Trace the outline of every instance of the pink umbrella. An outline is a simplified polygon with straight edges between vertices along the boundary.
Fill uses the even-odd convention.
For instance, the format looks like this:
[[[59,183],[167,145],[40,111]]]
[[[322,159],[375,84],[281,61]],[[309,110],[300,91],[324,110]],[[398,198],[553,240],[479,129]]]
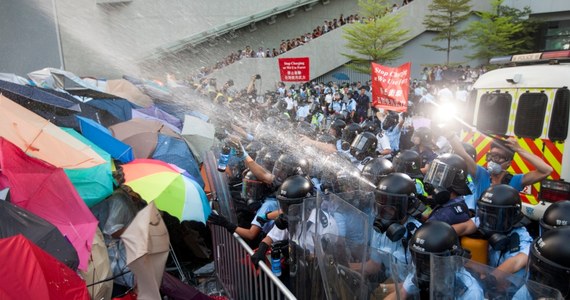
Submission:
[[[79,258],[79,270],[87,270],[92,243],[97,227],[98,222],[79,195],[63,170],[38,159],[29,156],[16,146],[0,136],[0,190],[6,187],[10,187],[10,201],[14,204],[23,208],[43,218],[57,227],[62,234],[68,239],[76,250]]]

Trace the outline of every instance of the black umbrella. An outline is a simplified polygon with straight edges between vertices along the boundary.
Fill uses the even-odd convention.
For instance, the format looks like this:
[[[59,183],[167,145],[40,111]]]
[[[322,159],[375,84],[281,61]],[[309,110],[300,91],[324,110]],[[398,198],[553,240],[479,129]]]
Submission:
[[[48,93],[41,89],[36,87],[18,84],[6,81],[0,80],[0,93],[12,100],[23,106],[34,111],[38,110],[46,110],[61,109],[74,112],[81,112],[80,106],[77,103],[69,101],[56,95]]]
[[[60,232],[55,226],[45,220],[26,210],[16,206],[6,201],[0,201],[0,238],[5,238],[21,234],[54,257],[74,270],[78,268],[79,260],[76,251],[72,245]]]

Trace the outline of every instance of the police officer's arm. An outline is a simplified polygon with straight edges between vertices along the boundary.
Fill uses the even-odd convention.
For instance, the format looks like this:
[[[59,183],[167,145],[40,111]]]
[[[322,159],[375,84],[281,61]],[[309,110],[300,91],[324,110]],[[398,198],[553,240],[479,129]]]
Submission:
[[[449,142],[453,150],[453,152],[462,157],[466,163],[468,172],[473,178],[475,178],[477,170],[477,164],[465,150],[459,139],[455,133],[451,132],[446,136],[445,136]]]
[[[550,165],[545,162],[539,157],[537,155],[533,154],[522,148],[514,137],[512,137],[507,140],[507,146],[520,155],[523,159],[527,161],[537,169],[528,172],[524,174],[521,183],[522,186],[530,185],[541,181],[546,178],[552,173],[553,169]]]
[[[257,179],[267,184],[272,184],[273,182],[274,177],[272,173],[268,171],[260,165],[258,164],[248,155],[245,159],[244,162],[245,162],[245,166],[254,174]]]
[[[459,236],[463,236],[475,233],[477,231],[477,227],[475,223],[470,219],[465,222],[451,225],[457,234]]]
[[[255,225],[251,225],[250,229],[239,227],[237,227],[235,231],[240,237],[250,240],[254,240],[259,234],[261,232],[261,228]]]
[[[318,149],[326,153],[327,154],[331,154],[336,152],[337,150],[335,146],[336,145],[321,142],[313,140],[306,136],[302,135],[301,136],[300,140],[303,145],[316,147]]]
[[[502,264],[497,267],[497,270],[509,274],[513,274],[526,267],[528,260],[528,255],[524,253],[520,253],[516,255],[505,260]]]

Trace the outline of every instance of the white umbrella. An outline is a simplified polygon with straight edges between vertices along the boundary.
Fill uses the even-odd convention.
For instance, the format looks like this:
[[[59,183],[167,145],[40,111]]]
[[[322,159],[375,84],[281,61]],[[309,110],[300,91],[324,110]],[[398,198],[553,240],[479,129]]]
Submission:
[[[200,164],[203,160],[203,153],[209,150],[213,146],[215,129],[213,124],[208,123],[199,118],[192,116],[186,115],[184,121],[182,132],[182,136],[187,140],[190,147],[194,155]]]

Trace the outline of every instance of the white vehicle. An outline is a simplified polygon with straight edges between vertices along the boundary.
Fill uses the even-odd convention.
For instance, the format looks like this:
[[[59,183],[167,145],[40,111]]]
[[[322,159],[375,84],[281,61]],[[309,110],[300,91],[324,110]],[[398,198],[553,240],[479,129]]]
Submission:
[[[554,170],[547,180],[532,186],[527,186],[521,194],[523,201],[523,213],[532,219],[538,220],[549,205],[554,202],[570,198],[570,164],[570,149],[565,143],[568,136],[570,103],[570,50],[526,54],[498,57],[490,60],[490,64],[502,64],[501,68],[490,71],[480,76],[474,85],[473,97],[468,102],[468,111],[474,113],[465,119],[477,128],[478,132],[465,135],[463,140],[474,145],[478,151],[477,163],[485,164],[484,154],[488,151],[492,139],[486,135],[502,136],[506,137],[515,136],[523,148],[537,155],[550,164]],[[513,173],[525,173],[532,167],[517,154],[509,171]]]

